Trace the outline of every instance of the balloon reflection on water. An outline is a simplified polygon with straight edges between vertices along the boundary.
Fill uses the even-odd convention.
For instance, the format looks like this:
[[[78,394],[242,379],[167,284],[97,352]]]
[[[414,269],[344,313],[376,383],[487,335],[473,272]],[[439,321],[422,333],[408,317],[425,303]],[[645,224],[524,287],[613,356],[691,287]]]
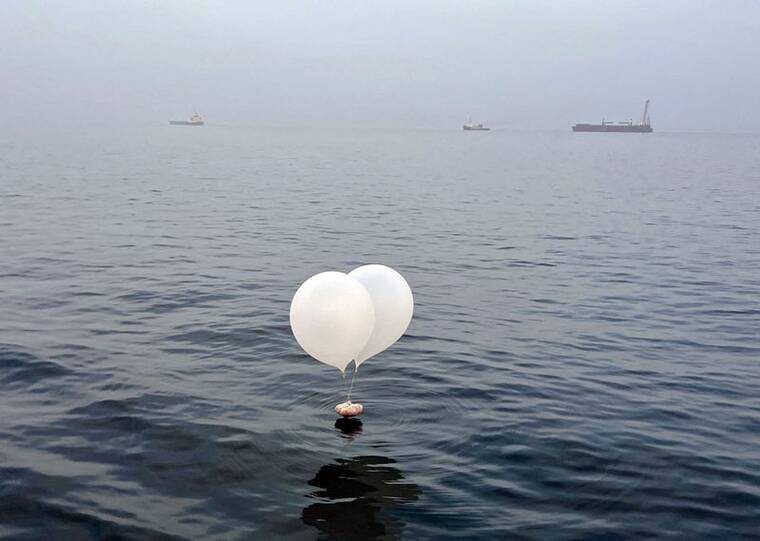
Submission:
[[[341,436],[352,441],[360,432],[361,434],[363,424],[361,420],[356,418],[338,418],[335,423],[335,427],[341,434]]]
[[[416,484],[405,482],[401,471],[393,466],[395,460],[382,456],[359,456],[349,459],[338,459],[333,463],[322,466],[309,484],[317,488],[308,497],[319,500],[303,509],[302,520],[305,524],[315,527],[331,539],[344,541],[381,539],[385,540],[400,539],[404,523],[389,513],[394,507],[418,500],[421,492]],[[357,423],[345,423],[340,430],[361,430],[361,421]]]

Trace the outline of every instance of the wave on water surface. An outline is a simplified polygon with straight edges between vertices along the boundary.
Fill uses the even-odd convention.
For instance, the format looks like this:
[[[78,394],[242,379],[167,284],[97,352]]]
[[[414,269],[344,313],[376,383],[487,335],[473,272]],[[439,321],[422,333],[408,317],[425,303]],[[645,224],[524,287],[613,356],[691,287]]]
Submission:
[[[516,134],[498,130],[476,140],[457,132],[328,132],[209,129],[95,134],[2,147],[8,159],[0,172],[3,232],[0,244],[0,539],[385,539],[750,539],[760,531],[760,430],[758,317],[760,246],[756,136],[650,134],[648,138],[577,138],[570,134]],[[352,396],[366,407],[360,420],[336,420],[333,407],[345,399],[346,384],[337,371],[308,359],[294,341],[288,325],[288,305],[298,285],[321,268],[347,269],[382,261],[402,272],[415,293],[415,315],[408,333],[394,347],[361,365]]]

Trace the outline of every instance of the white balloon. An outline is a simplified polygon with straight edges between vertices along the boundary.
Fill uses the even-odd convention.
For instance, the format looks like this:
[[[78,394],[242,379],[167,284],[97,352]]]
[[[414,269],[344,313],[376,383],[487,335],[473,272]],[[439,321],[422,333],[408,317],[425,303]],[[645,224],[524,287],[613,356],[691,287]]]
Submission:
[[[373,330],[375,320],[373,303],[369,293],[359,281],[344,273],[336,272],[324,272],[313,276],[301,285],[292,299],[290,311],[290,325],[296,340],[307,353],[319,361],[337,368],[343,372],[347,366],[365,346]]]
[[[361,266],[348,274],[359,281],[365,287],[372,299],[375,311],[375,322],[373,331],[368,341],[355,359],[357,367],[371,357],[385,350],[397,341],[404,333],[408,327],[412,317],[414,303],[411,289],[405,279],[396,271],[386,266],[377,264]]]

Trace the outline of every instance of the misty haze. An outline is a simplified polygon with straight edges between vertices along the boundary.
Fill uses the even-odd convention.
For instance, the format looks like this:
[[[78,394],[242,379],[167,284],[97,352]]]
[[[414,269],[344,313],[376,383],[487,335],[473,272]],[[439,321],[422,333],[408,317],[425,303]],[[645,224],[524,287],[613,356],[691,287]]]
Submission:
[[[470,115],[508,129],[562,130],[572,122],[614,117],[623,120],[639,116],[644,99],[652,98],[658,127],[665,130],[758,131],[760,126],[757,98],[760,93],[760,68],[756,54],[760,7],[757,2],[541,2],[224,2],[42,2],[10,0],[0,5],[0,68],[4,78],[0,90],[5,126],[146,125],[198,109],[216,124],[254,126],[325,125],[447,127]]]

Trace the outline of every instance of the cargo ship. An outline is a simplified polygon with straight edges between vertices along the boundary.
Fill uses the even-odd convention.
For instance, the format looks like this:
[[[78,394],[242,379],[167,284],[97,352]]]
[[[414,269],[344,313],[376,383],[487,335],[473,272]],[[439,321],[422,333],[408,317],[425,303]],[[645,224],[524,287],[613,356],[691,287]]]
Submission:
[[[646,100],[643,114],[640,122],[635,124],[631,121],[623,122],[608,122],[603,119],[601,124],[595,124],[579,123],[571,127],[573,132],[604,132],[627,133],[649,133],[653,132],[650,119],[648,115],[648,109],[650,100]]]
[[[481,123],[475,123],[471,121],[473,120],[469,120],[463,124],[463,130],[468,131],[490,131],[490,128],[486,127]]]
[[[195,112],[188,120],[170,120],[169,123],[171,125],[182,125],[197,126],[201,126],[205,124],[205,122],[202,117],[199,113]]]

